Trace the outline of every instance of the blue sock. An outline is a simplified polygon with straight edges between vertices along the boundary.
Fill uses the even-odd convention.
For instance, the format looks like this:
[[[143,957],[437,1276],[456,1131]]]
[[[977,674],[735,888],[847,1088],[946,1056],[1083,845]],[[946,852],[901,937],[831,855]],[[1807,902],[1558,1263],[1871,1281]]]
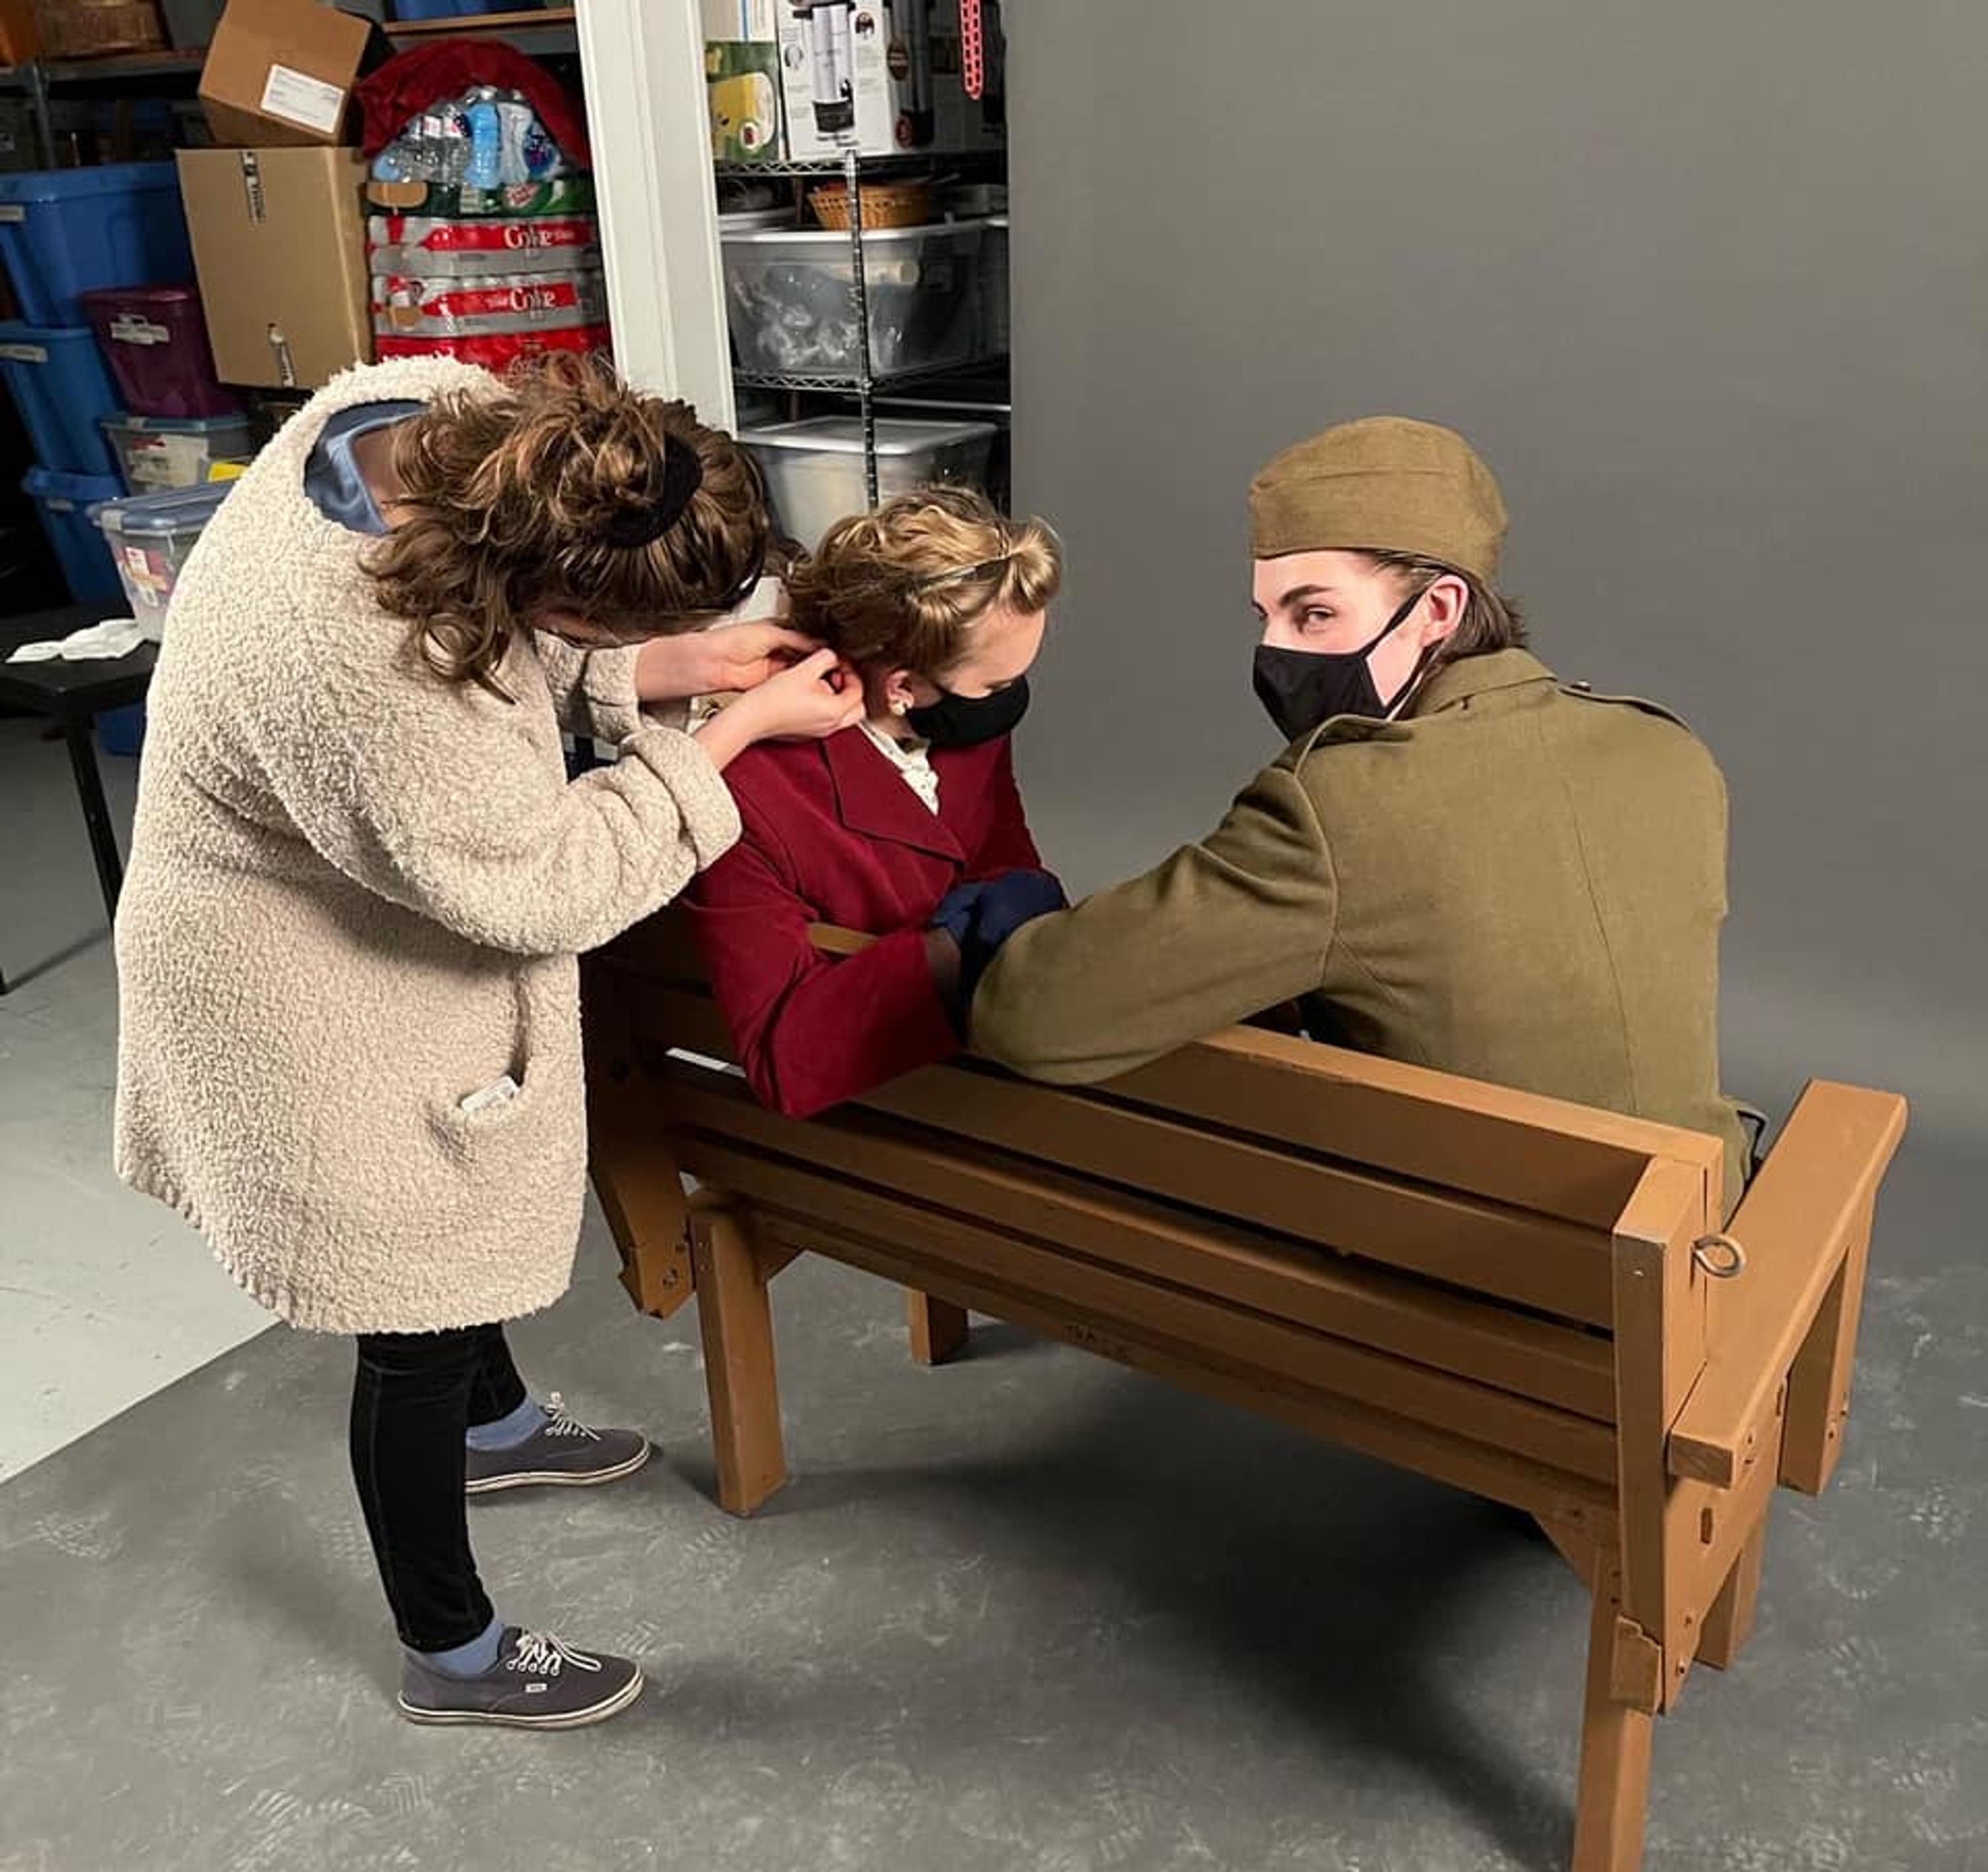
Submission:
[[[549,1414],[529,1394],[521,1404],[509,1414],[492,1422],[469,1427],[466,1434],[467,1447],[482,1453],[512,1448],[543,1428],[550,1421]]]
[[[495,1616],[482,1634],[461,1645],[439,1652],[422,1652],[404,1647],[407,1657],[425,1668],[446,1675],[471,1678],[495,1669],[500,1654],[503,1627],[500,1620]]]

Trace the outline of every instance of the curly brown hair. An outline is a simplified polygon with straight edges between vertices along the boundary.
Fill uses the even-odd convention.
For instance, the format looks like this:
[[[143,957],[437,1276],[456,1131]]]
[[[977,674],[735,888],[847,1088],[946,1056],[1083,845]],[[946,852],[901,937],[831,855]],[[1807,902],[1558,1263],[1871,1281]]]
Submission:
[[[445,396],[395,431],[393,457],[404,515],[367,557],[384,609],[414,624],[421,653],[438,674],[505,693],[498,674],[514,638],[548,611],[568,611],[631,641],[693,627],[739,601],[756,578],[766,556],[769,525],[762,482],[753,460],[732,437],[701,424],[688,404],[646,396],[624,382],[604,359],[555,355],[494,387]]]
[[[965,654],[972,625],[997,607],[1030,615],[1046,609],[1061,587],[1062,558],[1055,534],[1042,520],[1010,520],[975,489],[938,485],[893,497],[874,512],[845,519],[830,528],[813,553],[800,558],[785,573],[793,627],[833,649],[858,667],[901,667],[935,681]]]

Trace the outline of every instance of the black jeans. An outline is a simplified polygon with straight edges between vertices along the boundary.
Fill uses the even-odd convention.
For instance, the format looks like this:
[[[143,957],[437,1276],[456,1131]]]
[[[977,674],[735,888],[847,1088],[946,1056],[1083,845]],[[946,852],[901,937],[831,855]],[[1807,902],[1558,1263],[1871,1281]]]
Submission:
[[[350,1422],[350,1455],[355,1482],[379,1570],[402,1643],[430,1653],[453,1648],[478,1637],[492,1622],[492,1608],[479,1580],[468,1537],[465,1438],[470,1426],[495,1421],[515,1411],[527,1396],[499,1326],[495,1324],[430,1333],[360,1335]]]

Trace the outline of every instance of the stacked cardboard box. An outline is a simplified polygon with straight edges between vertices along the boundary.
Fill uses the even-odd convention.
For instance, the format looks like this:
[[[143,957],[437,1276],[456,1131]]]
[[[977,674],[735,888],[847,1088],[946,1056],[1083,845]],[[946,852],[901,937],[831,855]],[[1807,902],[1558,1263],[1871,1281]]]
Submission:
[[[200,91],[217,147],[179,153],[181,184],[218,375],[226,383],[274,387],[316,387],[341,370],[371,357],[361,213],[365,165],[350,142],[350,93],[369,55],[370,24],[304,0],[231,0],[212,41]]]

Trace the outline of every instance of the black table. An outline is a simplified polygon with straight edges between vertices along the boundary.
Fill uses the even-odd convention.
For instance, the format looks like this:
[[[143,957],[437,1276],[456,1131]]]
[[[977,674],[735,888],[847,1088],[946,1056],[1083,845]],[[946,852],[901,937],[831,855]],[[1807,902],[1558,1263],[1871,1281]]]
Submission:
[[[96,609],[73,607],[0,620],[0,702],[55,720],[63,728],[107,912],[114,919],[123,870],[101,782],[92,729],[98,714],[144,700],[157,661],[157,646],[144,642],[120,659],[69,661],[61,659],[18,664],[5,661],[22,643],[61,638],[99,619]],[[0,973],[0,995],[7,992],[4,973]]]

